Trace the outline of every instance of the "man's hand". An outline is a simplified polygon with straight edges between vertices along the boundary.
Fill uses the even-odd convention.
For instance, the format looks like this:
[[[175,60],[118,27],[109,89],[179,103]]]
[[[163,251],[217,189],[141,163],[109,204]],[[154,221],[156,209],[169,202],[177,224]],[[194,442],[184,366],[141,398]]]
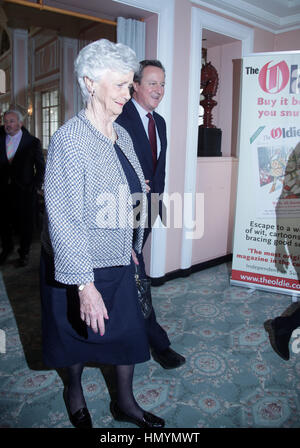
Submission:
[[[139,265],[139,262],[135,252],[133,248],[132,250],[132,256],[133,260],[136,265]]]
[[[151,189],[149,185],[148,185],[150,181],[151,180],[145,180],[146,186],[146,193],[149,193]]]

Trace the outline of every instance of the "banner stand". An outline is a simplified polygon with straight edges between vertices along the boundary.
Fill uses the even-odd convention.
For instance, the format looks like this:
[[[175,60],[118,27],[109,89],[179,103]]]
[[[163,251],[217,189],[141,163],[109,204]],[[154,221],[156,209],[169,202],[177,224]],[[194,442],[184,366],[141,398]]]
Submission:
[[[300,51],[286,51],[281,52],[257,53],[244,57],[242,61],[240,114],[239,123],[239,162],[232,267],[230,285],[262,290],[291,296],[293,302],[300,300]]]
[[[247,282],[247,283],[241,281],[233,280],[230,277],[230,284],[234,286],[245,287],[254,290],[264,290],[268,292],[273,292],[288,295],[292,297],[292,302],[296,302],[300,301],[300,292],[296,292],[281,288],[269,286],[262,286],[252,283],[252,284]]]

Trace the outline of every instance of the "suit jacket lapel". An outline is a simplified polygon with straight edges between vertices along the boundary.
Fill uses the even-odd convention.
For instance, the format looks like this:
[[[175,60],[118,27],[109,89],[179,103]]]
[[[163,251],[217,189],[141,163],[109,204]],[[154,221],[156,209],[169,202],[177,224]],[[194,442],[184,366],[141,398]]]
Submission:
[[[130,117],[130,122],[138,144],[135,146],[135,150],[138,154],[140,158],[147,160],[147,164],[152,168],[152,154],[149,140],[147,135],[143,124],[139,114],[134,104],[130,101],[127,106],[127,111]]]
[[[14,163],[14,162],[22,150],[22,149],[24,146],[24,145],[26,138],[24,131],[22,129],[22,136],[17,149],[13,158],[12,163]]]
[[[142,169],[134,152],[128,150],[128,146],[127,145],[123,140],[124,139],[120,139],[117,143],[119,147],[125,155],[128,160],[133,167],[140,181],[142,188],[143,192],[145,190],[144,181],[144,177]]]
[[[21,152],[25,145],[26,139],[26,135],[23,129],[22,130],[22,136],[19,143],[18,147],[11,162],[11,165],[14,165],[18,163],[18,160]]]
[[[153,115],[156,125],[160,141],[160,152],[157,162],[156,172],[158,171],[158,167],[159,163],[162,158],[162,153],[163,155],[166,149],[166,144],[165,135],[163,131],[163,127],[161,125],[160,121],[156,119],[156,114],[154,111]]]

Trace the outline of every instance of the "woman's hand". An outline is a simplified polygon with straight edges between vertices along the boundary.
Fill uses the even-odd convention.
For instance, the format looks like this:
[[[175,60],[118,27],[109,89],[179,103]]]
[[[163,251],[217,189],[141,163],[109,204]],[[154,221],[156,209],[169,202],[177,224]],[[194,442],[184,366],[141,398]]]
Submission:
[[[146,186],[146,193],[149,193],[151,189],[149,185],[148,185],[150,181],[151,180],[145,180]]]
[[[80,315],[82,320],[89,326],[90,326],[95,333],[99,331],[101,336],[103,336],[105,332],[105,326],[104,319],[109,319],[107,311],[103,300],[101,295],[93,283],[88,283],[83,290],[78,292],[80,300]]]

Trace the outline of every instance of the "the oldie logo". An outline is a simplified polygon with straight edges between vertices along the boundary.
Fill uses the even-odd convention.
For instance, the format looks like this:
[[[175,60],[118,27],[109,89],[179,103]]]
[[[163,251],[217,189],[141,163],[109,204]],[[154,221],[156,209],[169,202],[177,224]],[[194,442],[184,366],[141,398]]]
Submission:
[[[294,126],[292,126],[288,128],[279,128],[281,127],[273,128],[271,131],[271,136],[273,139],[277,139],[281,137],[285,139],[286,138],[296,137],[300,137],[300,131],[299,127],[298,129]]]
[[[290,74],[289,68],[285,61],[282,61],[274,65],[271,65],[272,61],[270,61],[264,65],[260,71],[258,79],[260,86],[264,92],[273,94],[279,92],[285,88],[289,80]]]
[[[271,136],[273,139],[277,139],[281,137],[282,136],[282,132],[281,128],[277,127],[279,128],[275,128],[271,130]]]
[[[259,74],[258,72],[258,68],[246,67],[246,74],[256,74],[258,73],[258,77],[259,84],[262,90],[266,93],[275,94],[283,90],[289,82],[289,94],[300,94],[300,67],[296,64],[291,64],[289,68],[288,64],[283,60],[280,62],[272,65],[273,60],[268,62],[260,69]],[[298,103],[296,100],[296,106]]]

